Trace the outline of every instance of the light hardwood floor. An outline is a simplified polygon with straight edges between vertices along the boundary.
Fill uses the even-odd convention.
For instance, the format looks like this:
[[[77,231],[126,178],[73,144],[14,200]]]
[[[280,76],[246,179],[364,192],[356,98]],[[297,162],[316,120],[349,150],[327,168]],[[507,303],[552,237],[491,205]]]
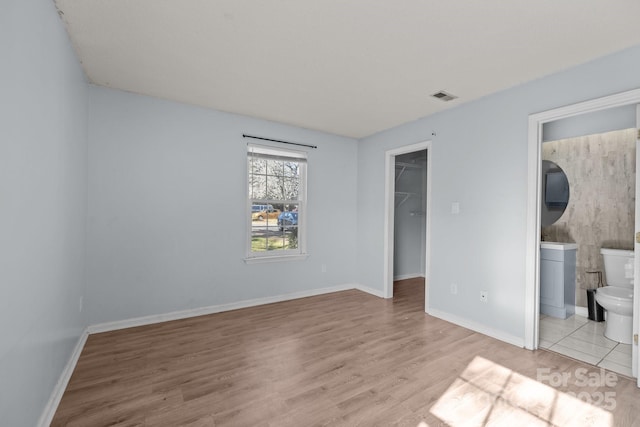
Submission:
[[[601,370],[548,351],[527,351],[424,314],[424,284],[420,279],[397,282],[394,300],[385,300],[354,290],[165,323],[90,335],[53,421],[52,426],[333,426],[372,425],[427,426],[517,425],[640,426],[640,391],[632,380],[619,376],[604,378],[609,384],[601,384]]]

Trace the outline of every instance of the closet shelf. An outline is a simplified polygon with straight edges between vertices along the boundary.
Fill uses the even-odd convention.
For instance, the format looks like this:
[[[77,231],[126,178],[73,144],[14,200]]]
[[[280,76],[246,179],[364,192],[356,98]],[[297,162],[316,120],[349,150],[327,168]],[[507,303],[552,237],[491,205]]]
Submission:
[[[417,196],[417,194],[415,193],[408,192],[396,191],[394,196],[398,197],[398,196],[402,198],[399,202],[396,202],[396,208],[399,207],[406,202],[409,198],[413,196]]]
[[[421,169],[421,166],[416,164],[400,162],[396,162],[395,165],[396,169],[399,169],[399,172],[396,172],[396,182],[398,181],[405,171],[405,170],[410,169]]]
[[[395,162],[396,168],[406,168],[421,169],[422,167],[422,166],[417,164],[400,162]]]

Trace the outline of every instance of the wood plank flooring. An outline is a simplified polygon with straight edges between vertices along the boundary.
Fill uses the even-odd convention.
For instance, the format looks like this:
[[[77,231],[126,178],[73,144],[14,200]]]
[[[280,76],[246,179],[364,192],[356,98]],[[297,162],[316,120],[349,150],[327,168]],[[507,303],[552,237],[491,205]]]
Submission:
[[[618,375],[601,382],[605,371],[547,351],[527,351],[424,314],[424,284],[420,279],[397,282],[394,300],[385,300],[354,290],[94,335],[89,337],[51,425],[56,426],[357,426],[431,426],[516,425],[640,426],[640,392],[633,381]]]

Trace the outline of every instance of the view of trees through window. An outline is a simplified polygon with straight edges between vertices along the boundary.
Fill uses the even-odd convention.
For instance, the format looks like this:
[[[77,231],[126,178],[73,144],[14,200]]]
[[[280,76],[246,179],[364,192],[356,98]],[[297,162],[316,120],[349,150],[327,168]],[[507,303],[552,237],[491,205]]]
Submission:
[[[301,172],[306,165],[301,159],[284,157],[280,154],[259,153],[249,152],[248,159],[249,172],[248,179],[251,208],[251,252],[280,251],[287,251],[299,249],[298,222],[298,216],[301,212],[302,180]]]

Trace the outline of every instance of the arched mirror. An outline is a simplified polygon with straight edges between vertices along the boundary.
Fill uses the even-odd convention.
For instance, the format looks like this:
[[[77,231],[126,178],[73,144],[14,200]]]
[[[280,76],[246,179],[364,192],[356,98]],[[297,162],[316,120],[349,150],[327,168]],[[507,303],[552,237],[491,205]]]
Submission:
[[[570,193],[569,183],[566,175],[562,168],[552,161],[542,160],[542,193],[541,216],[541,227],[549,226],[556,222],[563,214],[568,204]]]

